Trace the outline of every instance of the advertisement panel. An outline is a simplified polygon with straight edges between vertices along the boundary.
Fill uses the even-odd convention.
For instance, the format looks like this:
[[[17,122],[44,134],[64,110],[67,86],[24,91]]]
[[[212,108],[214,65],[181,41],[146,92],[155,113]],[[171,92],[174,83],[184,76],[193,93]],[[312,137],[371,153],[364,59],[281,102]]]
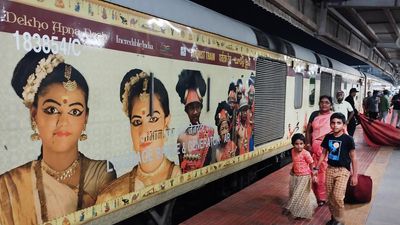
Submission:
[[[255,60],[251,49],[238,43],[167,21],[104,3],[78,0],[34,1],[10,1],[0,0],[0,26],[2,82],[0,83],[2,120],[0,132],[0,190],[0,224],[7,224],[58,224],[79,223],[135,202],[219,169],[211,166],[244,155],[254,149],[253,138]]]

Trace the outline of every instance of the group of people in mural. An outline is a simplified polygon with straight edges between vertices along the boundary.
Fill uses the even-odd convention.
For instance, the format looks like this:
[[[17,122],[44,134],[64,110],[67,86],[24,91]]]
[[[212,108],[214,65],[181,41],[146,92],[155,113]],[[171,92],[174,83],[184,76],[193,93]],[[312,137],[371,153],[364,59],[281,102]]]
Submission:
[[[122,195],[139,190],[147,186],[159,183],[172,177],[200,168],[216,161],[221,161],[251,151],[253,147],[253,124],[255,91],[254,86],[255,77],[251,76],[246,86],[241,79],[229,84],[227,100],[219,103],[215,115],[218,137],[214,137],[214,128],[200,122],[200,115],[203,108],[203,99],[207,90],[205,81],[200,71],[194,70],[182,70],[175,88],[190,122],[188,126],[177,138],[179,166],[164,155],[164,146],[171,118],[168,91],[160,80],[139,69],[133,69],[126,73],[121,82],[119,95],[123,110],[130,124],[131,139],[134,150],[140,157],[139,163],[127,173],[117,177],[115,170],[107,168],[107,160],[94,160],[85,156],[78,147],[78,142],[87,140],[86,127],[89,115],[88,101],[89,97],[89,87],[84,77],[76,68],[64,62],[63,55],[38,52],[32,50],[25,55],[15,67],[12,79],[12,87],[29,110],[33,133],[30,138],[34,141],[41,141],[41,153],[38,158],[0,175],[0,224],[38,224]]]

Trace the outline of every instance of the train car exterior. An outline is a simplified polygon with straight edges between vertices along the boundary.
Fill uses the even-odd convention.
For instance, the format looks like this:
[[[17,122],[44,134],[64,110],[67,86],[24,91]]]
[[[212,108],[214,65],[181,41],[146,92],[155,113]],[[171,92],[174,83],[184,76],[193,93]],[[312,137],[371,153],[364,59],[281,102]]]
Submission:
[[[305,132],[309,115],[318,108],[318,97],[323,94],[334,95],[338,89],[347,91],[354,87],[362,91],[365,80],[361,73],[336,61],[283,41],[281,47],[274,48],[272,40],[268,48],[257,40],[256,34],[244,40],[224,34],[218,35],[216,31],[191,27],[181,21],[172,21],[104,2],[71,0],[41,1],[1,1],[0,28],[3,80],[0,84],[2,106],[0,111],[3,115],[1,132],[0,197],[0,224],[78,224],[82,223],[107,224],[120,221],[210,182],[272,157],[279,160],[290,147],[290,137],[297,132]],[[235,24],[243,31],[247,26]],[[361,97],[356,103],[361,109]]]

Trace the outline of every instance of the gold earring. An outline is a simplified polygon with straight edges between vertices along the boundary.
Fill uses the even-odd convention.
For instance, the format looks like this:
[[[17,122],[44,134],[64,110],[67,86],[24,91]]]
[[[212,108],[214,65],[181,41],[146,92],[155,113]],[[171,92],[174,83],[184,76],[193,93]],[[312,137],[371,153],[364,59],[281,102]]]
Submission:
[[[78,140],[83,141],[87,140],[88,137],[87,136],[85,129],[81,132],[83,133],[80,135],[80,139]]]
[[[32,141],[36,141],[40,140],[39,134],[38,134],[37,130],[37,126],[35,121],[33,119],[31,122],[31,127],[34,133],[32,134],[31,135],[31,139]]]
[[[88,138],[86,133],[82,133],[80,137],[80,141],[84,141],[88,139],[86,138]],[[85,132],[84,130],[83,132]]]

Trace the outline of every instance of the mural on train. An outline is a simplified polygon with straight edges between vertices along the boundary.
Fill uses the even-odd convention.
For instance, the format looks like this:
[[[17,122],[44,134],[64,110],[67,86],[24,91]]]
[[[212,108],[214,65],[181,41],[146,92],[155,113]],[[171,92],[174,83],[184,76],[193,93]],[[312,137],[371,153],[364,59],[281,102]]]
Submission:
[[[190,33],[186,27],[170,24],[168,30],[164,29],[166,21],[134,12],[127,12],[105,3],[72,1],[66,2],[61,1],[52,2],[16,2],[2,1],[0,34],[1,42],[0,51],[5,54],[1,63],[3,77],[0,85],[2,108],[1,149],[0,180],[0,224],[37,224],[63,217],[57,221],[75,223],[135,201],[138,196],[142,197],[189,180],[186,176],[166,183],[170,179],[254,150],[253,131],[255,92],[254,59],[240,54],[194,44],[190,40],[208,38],[198,33]],[[77,213],[79,217],[65,215],[97,204],[101,206]],[[212,171],[208,169],[198,171],[198,176]],[[229,74],[224,67],[230,67]]]
[[[333,96],[339,89],[347,93],[355,87],[359,92],[355,99],[355,107],[360,110],[365,93],[377,85],[391,85],[325,56],[202,8],[192,6],[186,1],[174,1],[190,16],[192,11],[219,23],[196,26],[181,18],[173,20],[182,24],[162,19],[157,7],[169,7],[172,1],[160,1],[150,7],[153,11],[139,10],[140,1],[126,1],[124,7],[94,0],[16,1],[0,0],[0,42],[2,81],[0,85],[1,116],[0,143],[0,224],[77,224],[89,221],[107,221],[114,218],[113,212],[127,208],[125,217],[134,215],[218,179],[241,170],[235,182],[244,182],[242,170],[254,174],[258,172],[256,166],[259,162],[276,165],[289,161],[290,137],[295,133],[305,133],[309,115],[318,108],[318,100],[321,95]],[[223,29],[210,28],[234,27],[233,34]],[[160,10],[166,13],[175,13],[168,10]]]

